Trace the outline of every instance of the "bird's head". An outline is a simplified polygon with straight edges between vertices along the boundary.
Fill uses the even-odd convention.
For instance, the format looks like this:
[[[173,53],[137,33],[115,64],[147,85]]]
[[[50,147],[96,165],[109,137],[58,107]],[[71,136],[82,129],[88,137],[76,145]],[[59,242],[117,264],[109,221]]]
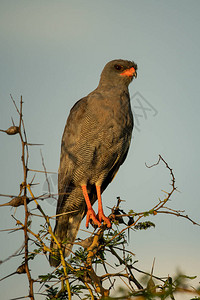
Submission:
[[[104,68],[101,75],[100,84],[106,85],[104,84],[110,84],[118,86],[124,85],[128,86],[135,76],[136,79],[137,75],[137,64],[132,61],[131,61],[119,59],[117,60],[113,60],[107,63]]]

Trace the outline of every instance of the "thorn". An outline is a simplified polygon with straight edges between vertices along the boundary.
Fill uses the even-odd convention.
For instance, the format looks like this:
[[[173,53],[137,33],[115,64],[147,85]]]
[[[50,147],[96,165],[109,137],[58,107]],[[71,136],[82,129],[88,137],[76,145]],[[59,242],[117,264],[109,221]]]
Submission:
[[[15,125],[13,118],[11,116],[11,120],[14,127]]]

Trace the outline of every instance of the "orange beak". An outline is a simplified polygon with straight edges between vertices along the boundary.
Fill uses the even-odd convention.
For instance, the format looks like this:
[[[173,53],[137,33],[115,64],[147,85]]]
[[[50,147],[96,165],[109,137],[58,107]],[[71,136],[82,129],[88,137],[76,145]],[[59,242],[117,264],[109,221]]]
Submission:
[[[136,79],[137,75],[136,71],[133,66],[132,68],[131,66],[131,68],[124,71],[119,75],[124,76],[133,77],[133,75]]]

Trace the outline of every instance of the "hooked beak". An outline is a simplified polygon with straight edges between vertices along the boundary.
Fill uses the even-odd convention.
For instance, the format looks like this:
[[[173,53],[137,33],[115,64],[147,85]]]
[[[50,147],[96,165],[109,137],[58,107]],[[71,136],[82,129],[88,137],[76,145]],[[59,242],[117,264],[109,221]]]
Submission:
[[[131,68],[124,71],[119,75],[123,76],[133,77],[137,78],[137,73],[134,67],[131,67]]]
[[[133,77],[137,78],[137,72],[135,71],[133,75]]]

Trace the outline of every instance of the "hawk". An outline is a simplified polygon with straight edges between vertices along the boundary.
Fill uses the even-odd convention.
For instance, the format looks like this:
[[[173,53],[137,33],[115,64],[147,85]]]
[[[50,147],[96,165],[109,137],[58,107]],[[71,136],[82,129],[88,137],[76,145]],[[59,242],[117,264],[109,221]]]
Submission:
[[[132,61],[118,59],[108,62],[103,69],[100,79],[98,87],[88,95],[77,102],[72,108],[66,123],[62,139],[61,148],[60,165],[58,175],[58,196],[56,224],[54,231],[55,235],[62,246],[64,256],[68,256],[70,252],[74,242],[82,220],[86,214],[86,227],[88,227],[90,221],[99,227],[103,221],[109,229],[111,225],[109,218],[105,216],[103,211],[101,195],[115,176],[119,168],[125,161],[130,145],[133,127],[133,117],[131,109],[128,87],[133,78],[137,76],[137,65]],[[60,262],[56,255],[57,245],[53,240],[50,247],[55,250],[55,254],[50,253],[50,266],[58,266]],[[96,200],[98,200],[98,213],[96,215],[92,207]]]

